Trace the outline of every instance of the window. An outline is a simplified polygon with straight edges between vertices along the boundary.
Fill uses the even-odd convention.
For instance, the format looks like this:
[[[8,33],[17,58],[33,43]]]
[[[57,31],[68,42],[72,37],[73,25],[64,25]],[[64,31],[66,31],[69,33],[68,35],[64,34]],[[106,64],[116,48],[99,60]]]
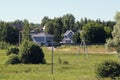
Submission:
[[[64,37],[67,38],[67,36]]]

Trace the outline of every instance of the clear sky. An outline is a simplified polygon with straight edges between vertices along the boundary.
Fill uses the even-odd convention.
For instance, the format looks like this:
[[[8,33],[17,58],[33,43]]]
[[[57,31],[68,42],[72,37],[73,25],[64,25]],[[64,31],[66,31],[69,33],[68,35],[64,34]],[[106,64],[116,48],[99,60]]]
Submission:
[[[92,19],[96,19],[100,18],[102,20],[106,20],[104,21],[110,20],[114,20],[114,17],[117,11],[120,11],[120,0],[0,0],[0,20],[7,21],[13,21],[17,19],[24,20],[22,19],[27,19],[29,22],[40,23],[42,18],[45,16],[48,16],[50,18],[59,17],[64,15],[68,13],[70,13],[74,15],[76,19],[76,20],[80,20],[82,17],[86,17]]]

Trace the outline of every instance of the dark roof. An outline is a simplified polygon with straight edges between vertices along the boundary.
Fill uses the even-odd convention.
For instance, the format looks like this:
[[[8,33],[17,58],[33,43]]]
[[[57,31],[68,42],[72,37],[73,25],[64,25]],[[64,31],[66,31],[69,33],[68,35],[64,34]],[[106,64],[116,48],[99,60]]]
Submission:
[[[40,32],[42,33],[34,34],[33,37],[54,37],[54,36],[44,32]]]
[[[68,30],[64,33],[64,35],[68,35],[71,31],[73,34],[73,31],[72,30]]]

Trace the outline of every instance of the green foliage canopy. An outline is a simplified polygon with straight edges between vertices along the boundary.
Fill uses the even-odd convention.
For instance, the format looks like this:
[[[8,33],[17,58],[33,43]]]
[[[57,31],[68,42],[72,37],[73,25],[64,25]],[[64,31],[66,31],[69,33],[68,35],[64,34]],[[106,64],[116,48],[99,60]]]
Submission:
[[[18,59],[18,55],[14,54],[12,54],[8,57],[8,61],[7,59],[6,64],[19,64],[20,62],[19,57]]]
[[[106,77],[111,77],[112,78],[119,77],[120,73],[120,64],[112,60],[106,60],[101,63],[97,64],[96,69],[96,75],[99,77],[105,78]]]
[[[106,45],[109,49],[114,48],[115,48],[118,54],[119,59],[120,57],[120,12],[117,12],[115,17],[116,23],[114,26],[112,33],[112,38],[108,39]]]
[[[26,64],[30,63],[35,64],[41,63],[45,63],[44,58],[44,54],[42,50],[39,46],[40,45],[38,45],[33,42],[26,40],[24,40],[20,46],[20,51],[19,56],[20,54],[20,60],[21,62]]]
[[[24,23],[22,35],[22,41],[27,40],[32,40],[30,33],[30,29],[29,22],[26,20],[24,20]]]
[[[86,42],[90,44],[93,43],[105,43],[106,35],[106,33],[104,29],[104,26],[95,22],[90,22],[88,23],[83,26],[83,29],[82,36],[80,37],[85,38]]]
[[[4,42],[2,41],[4,41],[11,44],[15,44],[19,41],[18,40],[19,35],[18,37],[19,31],[10,23],[6,23],[2,21],[0,23],[0,41]]]

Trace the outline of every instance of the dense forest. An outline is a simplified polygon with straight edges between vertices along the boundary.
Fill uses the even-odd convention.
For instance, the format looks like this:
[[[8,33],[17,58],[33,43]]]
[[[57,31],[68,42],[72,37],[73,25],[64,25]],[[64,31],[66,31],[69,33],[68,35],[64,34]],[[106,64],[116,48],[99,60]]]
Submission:
[[[115,22],[113,21],[103,21],[105,20],[101,21],[100,19],[94,20],[86,18],[82,18],[78,21],[77,22],[74,16],[75,15],[70,14],[66,14],[61,17],[55,17],[54,19],[50,19],[50,18],[46,16],[42,17],[44,18],[42,19],[40,24],[31,23],[30,24],[27,20],[15,20],[14,22],[10,22],[0,21],[0,37],[1,35],[0,40],[1,42],[4,41],[11,44],[18,44],[19,40],[19,33],[20,31],[24,31],[25,33],[24,28],[24,26],[30,27],[28,28],[31,30],[36,29],[39,33],[44,26],[45,26],[45,32],[49,33],[50,34],[54,35],[54,40],[57,44],[58,43],[63,39],[63,34],[68,30],[73,30],[74,34],[75,32],[73,39],[75,43],[75,44],[80,43],[81,38],[82,39],[85,39],[86,43],[89,44],[104,44],[106,41],[106,39],[112,37],[111,32],[113,31],[113,27],[115,24]],[[28,23],[28,25],[25,25],[25,21],[27,21]]]

